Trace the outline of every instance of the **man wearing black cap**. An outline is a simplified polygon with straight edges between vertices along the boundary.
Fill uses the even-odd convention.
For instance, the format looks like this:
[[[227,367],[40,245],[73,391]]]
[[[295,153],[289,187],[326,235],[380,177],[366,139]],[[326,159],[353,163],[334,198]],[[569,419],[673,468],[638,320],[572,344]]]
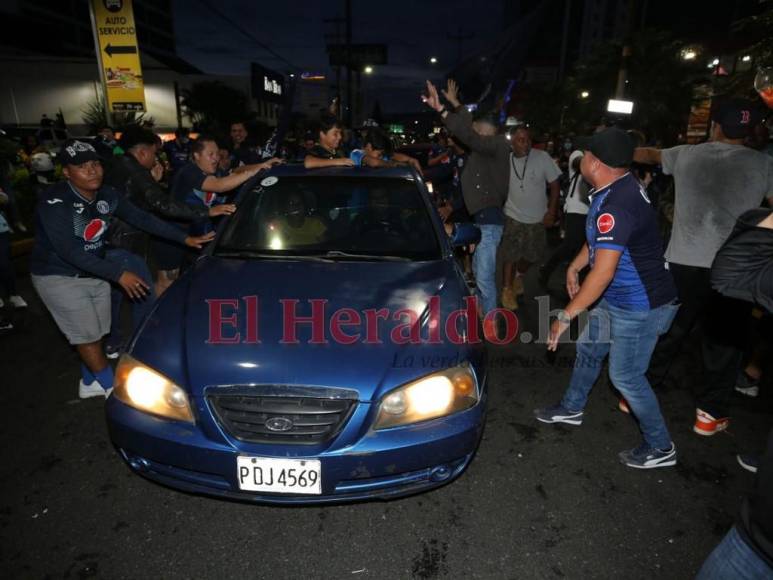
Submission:
[[[759,207],[764,200],[773,197],[773,159],[742,144],[760,118],[759,110],[750,102],[740,99],[730,99],[713,110],[711,141],[698,145],[684,145],[662,150],[638,147],[633,158],[640,163],[661,164],[665,174],[673,175],[675,183],[675,205],[672,235],[666,253],[677,287],[682,306],[670,332],[659,343],[653,356],[648,375],[655,386],[664,381],[672,363],[695,323],[701,321],[704,331],[701,343],[706,382],[696,390],[696,419],[693,430],[700,435],[711,436],[727,428],[729,421],[729,404],[742,356],[743,337],[739,327],[749,316],[749,306],[720,297],[711,291],[710,268],[717,251],[730,234],[738,217],[745,211]]]
[[[35,240],[30,263],[33,285],[60,328],[81,357],[82,379],[79,386],[79,397],[107,396],[112,388],[112,371],[102,350],[102,338],[110,329],[110,281],[117,283],[133,299],[142,299],[149,291],[148,285],[142,278],[119,263],[106,259],[106,238],[111,219],[115,216],[155,235],[197,248],[212,239],[213,235],[194,238],[139,209],[124,199],[112,188],[102,185],[103,171],[98,152],[89,144],[75,139],[65,143],[59,155],[66,181],[55,184],[43,193],[37,207]]]
[[[655,213],[640,183],[629,171],[633,155],[633,144],[626,133],[616,128],[609,128],[591,137],[582,147],[585,151],[580,168],[583,178],[594,187],[586,225],[586,244],[567,269],[567,288],[571,301],[552,324],[548,340],[548,350],[556,350],[559,338],[569,326],[571,320],[592,306],[587,324],[578,339],[576,360],[570,384],[560,404],[534,411],[540,422],[581,425],[589,393],[603,368],[604,359],[609,355],[609,375],[614,386],[622,393],[639,422],[644,440],[639,447],[619,453],[620,461],[629,467],[645,469],[676,465],[676,450],[667,429],[655,395],[645,375],[651,354],[660,335],[667,331],[677,311],[675,287],[664,258]],[[580,270],[590,265],[591,270],[580,287],[578,277]]]

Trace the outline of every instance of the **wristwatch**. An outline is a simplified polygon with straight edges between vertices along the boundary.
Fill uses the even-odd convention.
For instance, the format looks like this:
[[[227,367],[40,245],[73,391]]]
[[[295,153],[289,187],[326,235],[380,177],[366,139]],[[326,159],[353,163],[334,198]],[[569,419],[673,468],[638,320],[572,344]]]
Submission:
[[[571,318],[568,313],[564,310],[560,310],[556,316],[556,320],[563,324],[570,324],[571,320]]]

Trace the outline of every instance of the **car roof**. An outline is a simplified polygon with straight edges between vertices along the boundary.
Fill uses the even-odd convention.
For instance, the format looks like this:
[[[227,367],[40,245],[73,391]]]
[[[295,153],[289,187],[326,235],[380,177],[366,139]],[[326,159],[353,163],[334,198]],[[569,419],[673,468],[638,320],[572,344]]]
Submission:
[[[360,167],[336,167],[313,169],[305,169],[302,163],[292,164],[275,165],[268,173],[261,173],[260,176],[273,175],[279,177],[329,176],[342,178],[345,177],[371,177],[403,179],[414,180],[416,176],[412,168],[407,166],[403,167],[376,168]]]

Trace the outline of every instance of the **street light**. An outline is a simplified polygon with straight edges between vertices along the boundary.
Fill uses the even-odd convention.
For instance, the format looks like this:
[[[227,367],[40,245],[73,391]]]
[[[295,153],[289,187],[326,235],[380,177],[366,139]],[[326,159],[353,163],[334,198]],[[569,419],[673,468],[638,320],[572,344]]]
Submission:
[[[582,99],[586,99],[589,97],[590,93],[587,91],[582,91],[580,95]]]
[[[694,50],[691,49],[687,49],[682,52],[682,56],[683,60],[693,60],[696,58],[697,54]]]
[[[742,57],[742,61],[745,62],[749,62],[751,61],[751,57],[750,55],[746,55]]]
[[[430,63],[432,64],[436,64],[437,62],[437,58],[433,56],[433,57],[430,58]]]
[[[372,66],[369,65],[364,68],[364,73],[369,75],[373,73],[373,69],[374,70]]]
[[[719,61],[720,62],[718,58],[715,58],[711,63],[712,66],[716,66],[719,65]]]

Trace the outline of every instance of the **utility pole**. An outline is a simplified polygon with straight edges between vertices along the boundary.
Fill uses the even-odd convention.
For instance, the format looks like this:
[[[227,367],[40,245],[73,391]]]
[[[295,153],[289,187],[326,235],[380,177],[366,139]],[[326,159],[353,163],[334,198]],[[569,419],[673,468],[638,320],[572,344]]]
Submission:
[[[563,27],[561,49],[559,70],[558,77],[558,83],[564,82],[563,81],[565,74],[568,45],[569,24],[571,13],[571,8],[572,0],[565,0],[565,8],[563,22]]]
[[[622,99],[625,95],[625,85],[627,81],[627,67],[629,59],[632,53],[631,45],[631,39],[633,31],[633,18],[636,5],[635,0],[627,0],[628,12],[626,16],[625,27],[625,32],[617,83],[615,94],[615,98]]]
[[[352,9],[351,0],[345,0],[346,14],[345,13],[346,23],[346,57],[347,79],[347,95],[346,124],[350,129],[352,126],[352,111],[353,107],[352,96],[352,60],[351,56],[352,34]]]
[[[345,19],[339,16],[335,18],[324,19],[325,23],[335,24],[335,34],[325,34],[326,41],[330,44],[341,46],[343,36],[341,30],[341,26],[345,21]],[[340,117],[342,103],[341,94],[341,67],[340,62],[335,66],[336,82],[336,96],[338,99],[338,110],[336,115]]]
[[[457,67],[461,63],[463,51],[462,51],[464,39],[465,41],[474,37],[474,33],[463,33],[460,25],[457,34],[448,34],[448,38],[458,43]]]

